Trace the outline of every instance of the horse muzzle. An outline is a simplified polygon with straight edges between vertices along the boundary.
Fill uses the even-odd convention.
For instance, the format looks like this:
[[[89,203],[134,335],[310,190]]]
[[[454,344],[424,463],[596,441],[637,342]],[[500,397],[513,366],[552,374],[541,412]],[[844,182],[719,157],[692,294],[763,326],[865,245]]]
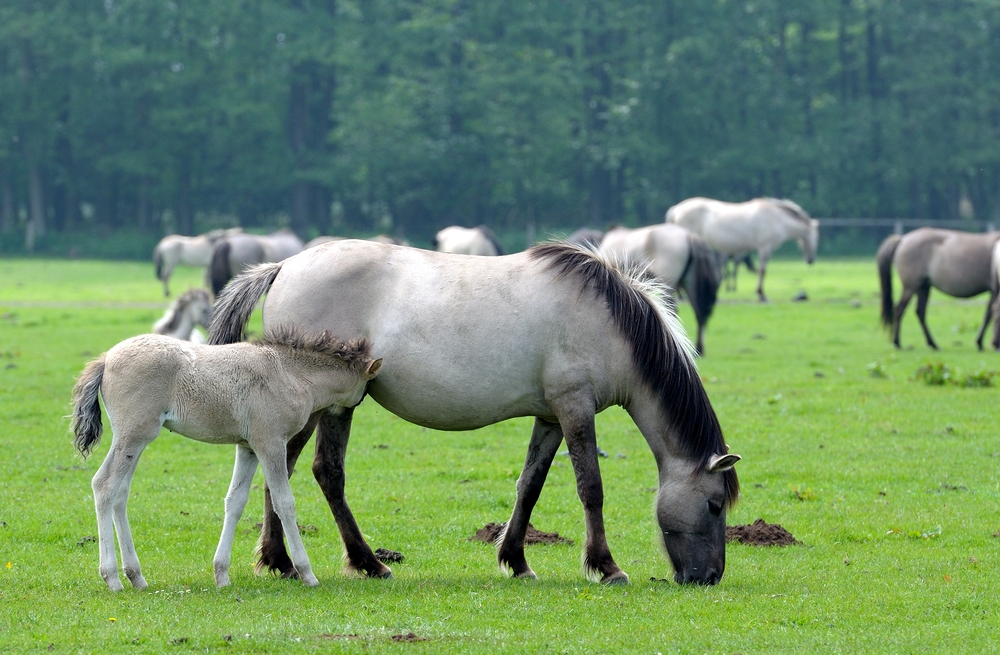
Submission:
[[[715,585],[719,583],[723,575],[723,571],[714,567],[709,567],[702,570],[695,569],[691,569],[687,571],[677,571],[674,575],[674,581],[680,584]]]

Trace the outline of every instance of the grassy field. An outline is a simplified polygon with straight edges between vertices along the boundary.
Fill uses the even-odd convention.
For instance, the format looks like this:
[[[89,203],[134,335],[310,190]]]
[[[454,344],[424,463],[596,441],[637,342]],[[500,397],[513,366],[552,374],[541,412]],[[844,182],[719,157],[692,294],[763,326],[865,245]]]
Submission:
[[[575,539],[575,546],[529,546],[528,560],[541,579],[531,582],[503,578],[489,546],[467,540],[481,525],[508,518],[532,420],[522,418],[471,433],[441,433],[406,424],[368,400],[357,410],[348,461],[348,497],[370,544],[403,552],[392,582],[344,577],[339,536],[305,458],[292,482],[307,549],[322,586],[310,590],[293,581],[254,576],[251,565],[262,498],[259,475],[234,548],[231,588],[214,589],[211,566],[232,465],[232,449],[210,447],[167,433],[146,450],[133,484],[129,515],[149,590],[111,594],[100,579],[90,479],[107,451],[109,434],[87,462],[74,453],[66,417],[72,382],[86,361],[127,336],[147,330],[165,306],[149,263],[0,260],[0,648],[6,652],[490,652],[614,653],[993,652],[1000,611],[1000,440],[996,424],[998,387],[930,386],[914,378],[919,366],[944,362],[962,377],[1000,369],[1000,355],[974,349],[983,303],[932,296],[929,324],[943,350],[934,354],[924,346],[912,313],[903,324],[904,351],[895,351],[877,325],[877,282],[872,261],[778,261],[769,270],[770,305],[756,304],[745,272],[739,292],[725,294],[709,326],[701,372],[733,452],[741,453],[742,500],[729,515],[730,525],[761,519],[787,527],[804,545],[765,549],[730,544],[725,578],[714,588],[694,588],[650,580],[672,576],[658,543],[652,509],[656,473],[651,454],[624,412],[611,409],[598,417],[599,444],[612,456],[601,460],[610,546],[634,584],[612,589],[585,581],[579,568],[584,524],[568,458],[558,456],[532,521],[536,527]],[[177,292],[200,280],[197,271],[184,271],[172,285]],[[423,640],[400,642],[391,637],[412,632]],[[808,291],[808,302],[789,301],[799,289]],[[681,307],[686,326],[694,326],[689,307]]]

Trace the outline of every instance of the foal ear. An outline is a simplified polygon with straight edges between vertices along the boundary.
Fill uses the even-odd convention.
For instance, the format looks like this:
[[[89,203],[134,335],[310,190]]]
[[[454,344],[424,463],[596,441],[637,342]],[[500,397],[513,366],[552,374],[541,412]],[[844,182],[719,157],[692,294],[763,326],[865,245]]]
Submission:
[[[365,377],[369,380],[376,377],[382,365],[382,358],[378,358],[367,365],[365,372]]]
[[[734,454],[717,454],[712,456],[707,467],[707,472],[722,472],[733,468],[736,463],[741,460],[741,456]]]

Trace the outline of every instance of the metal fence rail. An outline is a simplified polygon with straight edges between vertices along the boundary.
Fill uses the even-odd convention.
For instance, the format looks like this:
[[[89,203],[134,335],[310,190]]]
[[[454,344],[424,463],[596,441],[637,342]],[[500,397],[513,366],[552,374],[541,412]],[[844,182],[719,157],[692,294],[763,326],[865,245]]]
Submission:
[[[910,218],[819,218],[821,228],[830,227],[853,228],[891,228],[894,234],[901,234],[905,231],[921,227],[935,227],[969,231],[992,231],[996,229],[993,221],[961,220],[937,220]]]

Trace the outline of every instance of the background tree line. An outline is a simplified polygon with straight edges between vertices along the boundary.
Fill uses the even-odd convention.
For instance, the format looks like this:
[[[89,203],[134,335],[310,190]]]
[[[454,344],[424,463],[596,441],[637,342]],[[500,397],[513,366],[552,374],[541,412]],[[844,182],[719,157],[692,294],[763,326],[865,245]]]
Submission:
[[[149,243],[168,231],[191,233],[238,222],[250,228],[287,224],[302,236],[387,232],[423,244],[443,225],[488,223],[500,234],[613,223],[642,224],[661,220],[667,207],[694,194],[738,201],[761,195],[791,197],[816,216],[958,218],[960,208],[980,219],[1000,219],[1000,3],[994,0],[725,0],[711,2],[615,0],[198,0],[34,0],[0,4],[0,250],[129,247],[148,256]]]

